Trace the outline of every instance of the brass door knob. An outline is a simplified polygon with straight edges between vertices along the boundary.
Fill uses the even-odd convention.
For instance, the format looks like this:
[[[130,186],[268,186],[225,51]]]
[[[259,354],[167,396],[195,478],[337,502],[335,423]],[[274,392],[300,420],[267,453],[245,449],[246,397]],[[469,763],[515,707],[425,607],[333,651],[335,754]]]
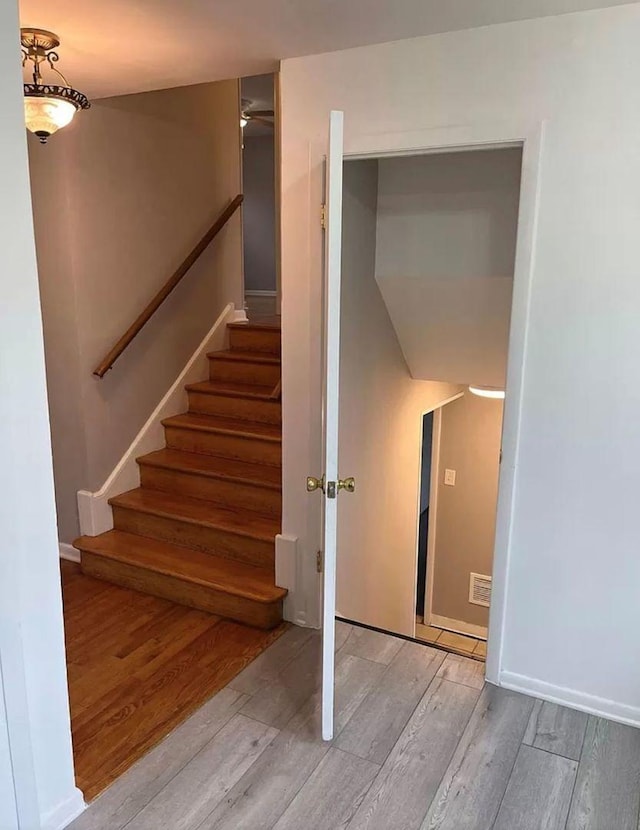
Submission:
[[[354,493],[356,484],[355,478],[349,477],[343,480],[341,479],[337,481],[338,490],[344,490],[349,493]]]
[[[310,475],[306,480],[306,488],[308,492],[313,492],[317,490],[324,492],[325,489],[324,476],[319,479]]]

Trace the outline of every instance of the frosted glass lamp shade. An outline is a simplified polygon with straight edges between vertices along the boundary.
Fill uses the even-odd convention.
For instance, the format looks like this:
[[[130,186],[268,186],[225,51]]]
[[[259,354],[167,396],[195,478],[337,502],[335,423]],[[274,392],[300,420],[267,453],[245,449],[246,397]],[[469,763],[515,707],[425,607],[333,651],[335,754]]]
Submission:
[[[43,96],[25,97],[24,101],[25,109],[25,119],[27,128],[39,138],[42,143],[46,143],[47,138],[58,130],[71,122],[75,114],[77,107],[72,101],[54,97]]]

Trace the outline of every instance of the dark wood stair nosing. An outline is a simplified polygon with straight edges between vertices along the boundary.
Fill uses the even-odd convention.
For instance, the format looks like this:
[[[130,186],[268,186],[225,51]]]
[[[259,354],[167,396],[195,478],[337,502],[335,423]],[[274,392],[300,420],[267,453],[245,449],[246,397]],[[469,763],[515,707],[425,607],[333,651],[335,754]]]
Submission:
[[[181,429],[235,437],[250,440],[257,440],[272,443],[282,443],[282,437],[278,436],[262,434],[244,429],[243,425],[249,425],[253,423],[249,421],[242,421],[238,418],[238,428],[226,427],[189,422],[183,422],[175,423],[173,419],[181,416],[169,416],[161,421],[162,426],[174,429]],[[180,413],[184,416],[196,413]],[[200,414],[200,417],[207,417],[207,416]],[[210,416],[212,420],[217,416]]]
[[[275,538],[281,531],[276,529],[274,533],[263,533],[255,530],[233,527],[204,519],[199,519],[169,511],[160,507],[136,504],[119,503],[118,500],[128,493],[123,493],[109,499],[109,505],[118,509],[141,513],[196,526],[205,527],[209,529],[245,538],[267,543],[275,543]],[[198,501],[204,504],[208,503],[219,510],[224,508],[216,503],[190,498],[191,501]],[[258,519],[270,518],[260,514],[255,514]],[[153,491],[149,489],[147,492],[153,492],[163,495],[165,491]],[[249,515],[248,511],[241,511]]]
[[[218,396],[278,404],[279,405],[280,401],[272,397],[273,391],[269,391],[259,392],[250,390],[256,389],[255,384],[244,384],[237,382],[233,385],[237,387],[246,387],[246,389],[242,388],[227,389],[223,388],[215,388],[215,382],[204,382],[188,384],[184,387],[188,393],[202,394],[214,397]],[[266,390],[268,387],[260,387]]]
[[[231,483],[235,483],[278,492],[282,491],[281,484],[259,480],[246,478],[212,470],[199,470],[180,465],[177,463],[166,462],[151,460],[146,456],[141,456],[135,459],[138,465],[152,467],[169,471],[175,471],[187,475],[199,476],[214,479]],[[175,451],[208,459],[216,459],[219,457],[201,453],[190,453],[185,450],[177,450]],[[220,457],[221,461],[227,459]],[[280,469],[274,466],[273,469]]]
[[[114,551],[101,549],[81,541],[85,538],[99,538],[97,537],[80,537],[74,541],[74,547],[83,552],[115,561],[144,570],[147,570],[207,588],[219,591],[251,601],[263,604],[272,604],[280,601],[287,595],[287,590],[273,585],[279,595],[269,598],[253,593],[243,592],[241,588],[220,582],[209,580],[176,570],[172,570],[167,567],[156,563],[151,564],[136,562],[135,558],[119,555]],[[243,563],[243,568],[251,568],[267,576],[271,576],[266,569]],[[183,547],[185,558],[194,553],[193,549]],[[202,554],[206,556],[215,556],[219,559],[226,558],[212,554]],[[129,537],[138,535],[126,533]],[[178,549],[183,546],[172,545]],[[146,539],[150,537],[139,537]]]
[[[255,351],[255,352],[240,350],[231,350],[227,351],[216,351],[207,353],[207,358],[212,361],[217,361],[233,363],[251,363],[263,366],[281,366],[281,361],[280,357],[272,353]]]
[[[276,332],[281,333],[281,325],[273,323],[260,323],[248,321],[249,322],[233,322],[227,324],[227,328],[249,331],[268,332]]]

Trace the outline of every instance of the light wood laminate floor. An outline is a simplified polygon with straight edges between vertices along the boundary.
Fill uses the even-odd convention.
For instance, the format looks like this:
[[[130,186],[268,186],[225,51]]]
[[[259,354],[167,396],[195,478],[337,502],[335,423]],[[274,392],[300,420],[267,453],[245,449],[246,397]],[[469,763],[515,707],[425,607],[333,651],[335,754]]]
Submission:
[[[339,622],[336,646],[336,736],[329,744],[319,739],[319,634],[293,627],[231,682],[122,777],[71,825],[72,830],[253,830],[537,830],[638,830],[640,795],[640,731],[484,684],[484,663]]]
[[[67,664],[76,780],[86,799],[90,801],[217,691],[222,688],[285,629],[285,624],[272,631],[263,631],[158,598],[85,576],[76,564],[64,561],[61,565],[62,576]]]

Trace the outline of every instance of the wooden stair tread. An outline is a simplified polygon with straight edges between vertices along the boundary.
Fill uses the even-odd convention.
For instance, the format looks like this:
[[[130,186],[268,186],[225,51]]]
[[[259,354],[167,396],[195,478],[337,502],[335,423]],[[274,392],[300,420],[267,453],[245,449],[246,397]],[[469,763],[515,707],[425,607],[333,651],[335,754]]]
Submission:
[[[262,352],[239,350],[223,350],[208,353],[207,357],[212,360],[218,360],[273,365],[280,365],[281,361],[278,356]]]
[[[227,329],[235,329],[259,331],[274,331],[281,332],[281,326],[280,321],[276,322],[269,319],[262,321],[254,321],[227,323]]]
[[[228,381],[205,381],[197,383],[189,384],[186,387],[187,391],[213,395],[221,395],[227,397],[235,397],[269,401],[272,401],[273,387],[252,384],[236,383]]]
[[[162,449],[143,456],[137,459],[138,463],[215,478],[238,481],[260,487],[276,490],[281,490],[281,473],[279,468],[261,464],[256,464],[215,456],[172,449]]]
[[[245,564],[213,554],[205,553],[117,530],[112,530],[95,537],[83,536],[75,541],[74,545],[81,550],[141,568],[261,603],[279,602],[286,594],[286,590],[275,586],[272,573],[265,569]]]
[[[267,441],[281,443],[282,438],[281,427],[274,424],[246,421],[196,413],[186,413],[170,417],[162,421],[163,426],[175,427],[200,431],[236,435],[246,437],[257,438]]]
[[[277,519],[246,511],[234,511],[204,500],[185,497],[162,491],[143,488],[137,488],[109,499],[109,504],[116,507],[126,508],[179,521],[201,525],[264,541],[273,541],[280,530],[280,523]]]

